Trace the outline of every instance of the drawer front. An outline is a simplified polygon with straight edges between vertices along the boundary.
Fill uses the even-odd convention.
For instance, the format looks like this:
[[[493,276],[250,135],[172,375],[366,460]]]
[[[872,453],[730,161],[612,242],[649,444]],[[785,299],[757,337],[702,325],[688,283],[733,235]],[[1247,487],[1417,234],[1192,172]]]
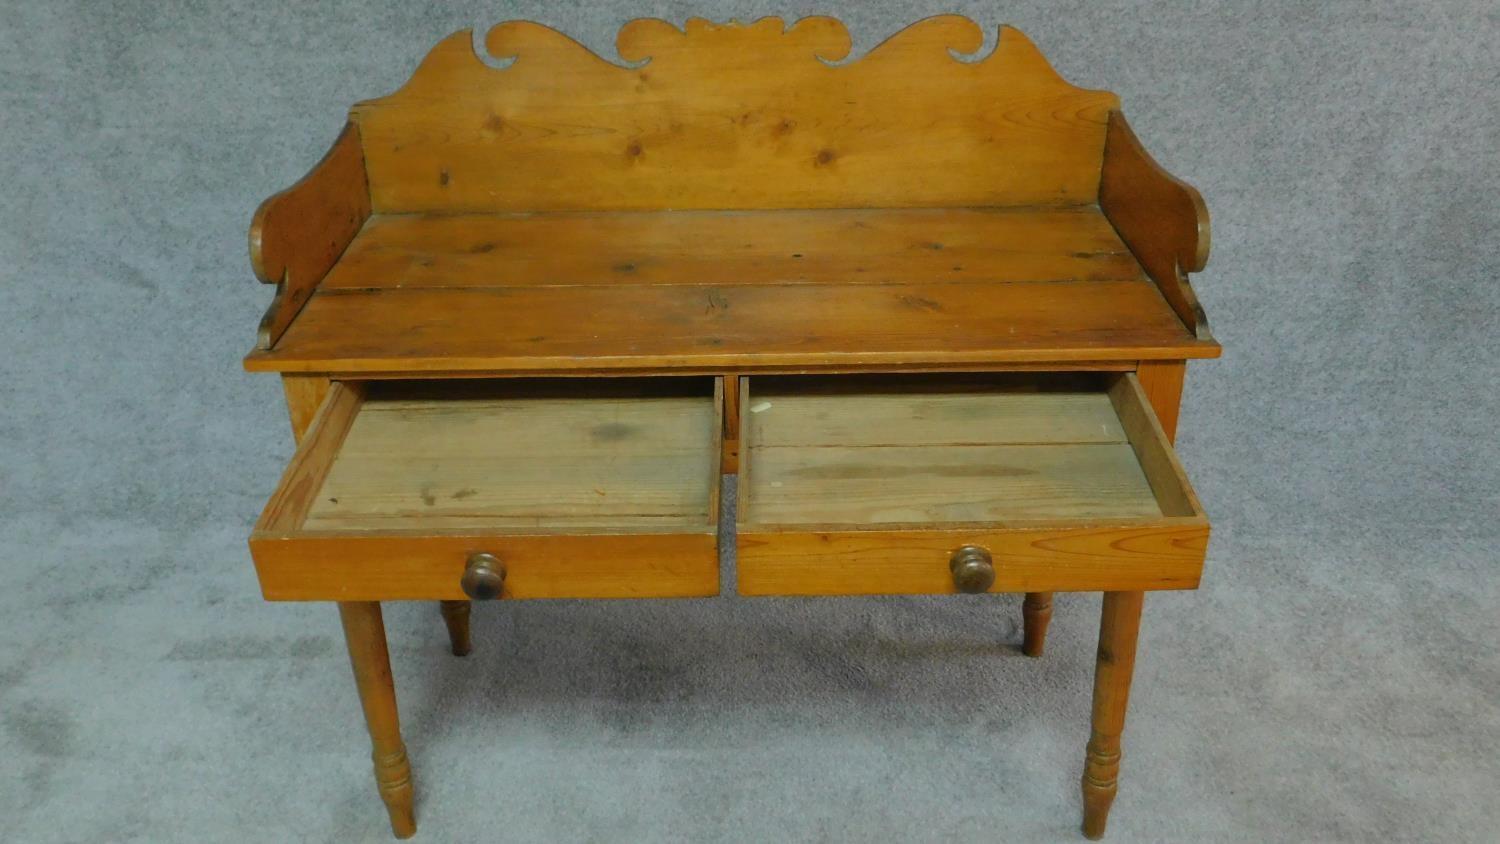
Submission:
[[[356,601],[409,599],[686,597],[718,594],[717,536],[722,427],[722,382],[696,379],[682,383],[575,382],[334,385],[251,536],[250,548],[266,599]]]
[[[738,543],[738,591],[746,595],[939,594],[959,592],[950,563],[954,554],[966,547],[977,547],[989,553],[995,578],[989,592],[1194,589],[1198,584],[1210,529],[1201,523],[1057,528],[953,530],[857,530],[826,532],[741,532]]]
[[[1187,589],[1198,587],[1210,527],[1133,373],[1121,376],[1019,376],[989,380],[779,379],[747,384],[742,396],[740,506],[738,525],[738,590],[747,595],[924,594],[983,591],[1006,592]]]
[[[501,599],[689,597],[718,595],[719,569],[716,536],[704,534],[396,536],[313,536],[251,539],[251,548],[265,598],[269,600],[323,600],[346,601],[417,599],[466,599],[460,584],[469,559],[477,552],[494,554],[506,569]]]

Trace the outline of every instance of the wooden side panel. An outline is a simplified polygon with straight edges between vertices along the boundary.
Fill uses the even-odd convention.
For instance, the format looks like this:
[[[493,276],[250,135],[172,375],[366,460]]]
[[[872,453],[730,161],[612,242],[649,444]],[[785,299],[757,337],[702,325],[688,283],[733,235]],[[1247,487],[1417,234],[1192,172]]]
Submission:
[[[1174,442],[1179,417],[1180,403],[1185,377],[1186,361],[1141,361],[1138,366],[1137,375],[1140,385],[1156,415],[1169,443]]]
[[[956,593],[948,558],[959,547],[973,543],[991,551],[996,575],[991,592],[1193,589],[1198,585],[1209,530],[1201,521],[1186,519],[1151,523],[1016,529],[838,530],[805,533],[741,530],[738,536],[737,568],[741,595],[930,594]]]
[[[300,441],[311,425],[330,389],[332,382],[327,377],[319,375],[285,374],[281,377],[295,441]]]
[[[737,375],[724,375],[721,380],[720,388],[723,404],[722,408],[723,436],[723,457],[721,463],[721,473],[730,474],[738,472],[741,443],[741,378]]]
[[[1208,339],[1206,319],[1185,275],[1205,268],[1211,240],[1209,215],[1199,191],[1168,173],[1147,153],[1119,111],[1110,113],[1099,191],[1099,205],[1124,241],[1186,326],[1201,338]]]
[[[277,285],[277,292],[259,327],[257,349],[271,349],[364,224],[372,210],[358,128],[352,122],[346,126],[322,161],[297,184],[265,200],[255,213],[248,236],[251,267],[262,282]]]
[[[333,384],[307,432],[302,438],[275,491],[263,511],[255,527],[256,532],[276,532],[296,529],[303,523],[334,463],[345,437],[359,414],[365,394],[361,384],[338,382]]]
[[[616,44],[627,66],[606,61],[554,29],[521,21],[499,24],[484,39],[491,55],[515,59],[505,70],[486,66],[474,55],[470,32],[455,33],[432,50],[402,90],[356,106],[351,114],[363,133],[375,209],[382,211],[875,207],[1093,203],[1097,193],[1105,124],[1119,100],[1111,93],[1079,89],[1062,80],[1021,32],[1004,27],[994,54],[974,63],[961,63],[949,52],[974,53],[984,41],[980,27],[962,16],[940,16],[920,21],[891,37],[864,57],[834,67],[851,49],[844,25],[829,17],[805,18],[788,27],[780,18],[722,25],[691,18],[683,29],[653,18],[632,21],[621,29]]]
[[[1201,507],[1181,465],[1152,409],[1149,401],[1136,375],[1128,373],[1120,375],[1110,389],[1109,394],[1141,467],[1164,513],[1170,516],[1201,515]]]
[[[716,536],[711,532],[667,534],[553,535],[484,534],[407,536],[372,534],[340,534],[284,536],[257,533],[249,543],[266,600],[454,600],[467,598],[459,584],[469,555],[482,550],[497,555],[508,568],[502,598],[629,598],[713,596],[719,592],[719,573]]]

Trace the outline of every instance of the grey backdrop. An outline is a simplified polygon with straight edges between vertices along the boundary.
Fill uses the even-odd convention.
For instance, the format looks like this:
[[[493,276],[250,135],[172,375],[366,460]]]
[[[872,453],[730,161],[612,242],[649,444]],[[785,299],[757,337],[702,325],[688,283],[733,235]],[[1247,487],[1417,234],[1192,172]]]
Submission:
[[[1179,450],[1216,525],[1203,589],[1149,598],[1113,840],[1494,840],[1500,773],[1500,578],[1497,573],[1500,263],[1500,19],[1492,2],[1273,2],[613,3],[324,4],[35,2],[0,9],[0,812],[8,841],[387,841],[335,612],[328,606],[262,603],[243,540],[292,447],[276,378],[243,374],[239,364],[271,292],[251,278],[244,235],[257,201],[301,176],[327,148],[352,101],[393,90],[441,35],[518,16],[553,24],[605,52],[626,18],[840,13],[864,49],[908,21],[949,8],[1025,29],[1071,81],[1119,91],[1136,130],[1167,167],[1200,187],[1214,216],[1214,253],[1197,286],[1226,356],[1190,367]],[[396,604],[387,616],[424,841],[1074,840],[1096,625],[1097,596],[1061,596],[1045,660],[1017,655],[1019,599],[700,602],[535,603],[478,608],[475,657],[448,658],[434,607]]]

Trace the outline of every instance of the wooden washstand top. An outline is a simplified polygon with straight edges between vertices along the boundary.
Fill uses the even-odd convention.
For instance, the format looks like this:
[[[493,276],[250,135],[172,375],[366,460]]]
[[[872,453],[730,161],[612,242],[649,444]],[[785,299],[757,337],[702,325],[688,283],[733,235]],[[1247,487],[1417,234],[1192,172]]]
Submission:
[[[515,59],[501,70],[481,62],[466,31],[440,42],[399,92],[357,105],[328,156],[302,182],[264,202],[251,228],[251,255],[258,277],[279,287],[247,369],[334,373],[700,372],[974,368],[1065,362],[1100,364],[1219,355],[1186,277],[1208,258],[1208,218],[1197,192],[1156,166],[1132,134],[1113,94],[1076,88],[1060,78],[1023,34],[1003,27],[994,53],[973,63],[954,58],[981,48],[983,32],[965,17],[943,16],[920,21],[852,61],[848,31],[830,17],[720,25],[694,19],[683,30],[658,20],[633,20],[618,35],[621,64],[603,59],[559,32],[528,22],[501,23],[484,38],[489,53]]]

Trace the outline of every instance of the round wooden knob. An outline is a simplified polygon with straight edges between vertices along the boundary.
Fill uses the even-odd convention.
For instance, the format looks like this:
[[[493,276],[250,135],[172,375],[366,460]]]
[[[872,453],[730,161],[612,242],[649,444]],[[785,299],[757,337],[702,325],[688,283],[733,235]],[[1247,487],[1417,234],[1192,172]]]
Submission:
[[[461,589],[473,600],[488,600],[497,598],[501,595],[506,575],[506,569],[502,561],[494,555],[486,552],[479,552],[471,555],[461,579]]]
[[[950,568],[956,588],[963,593],[981,593],[986,591],[994,584],[995,572],[991,555],[988,551],[978,546],[968,545],[960,548],[954,552],[950,558]]]

